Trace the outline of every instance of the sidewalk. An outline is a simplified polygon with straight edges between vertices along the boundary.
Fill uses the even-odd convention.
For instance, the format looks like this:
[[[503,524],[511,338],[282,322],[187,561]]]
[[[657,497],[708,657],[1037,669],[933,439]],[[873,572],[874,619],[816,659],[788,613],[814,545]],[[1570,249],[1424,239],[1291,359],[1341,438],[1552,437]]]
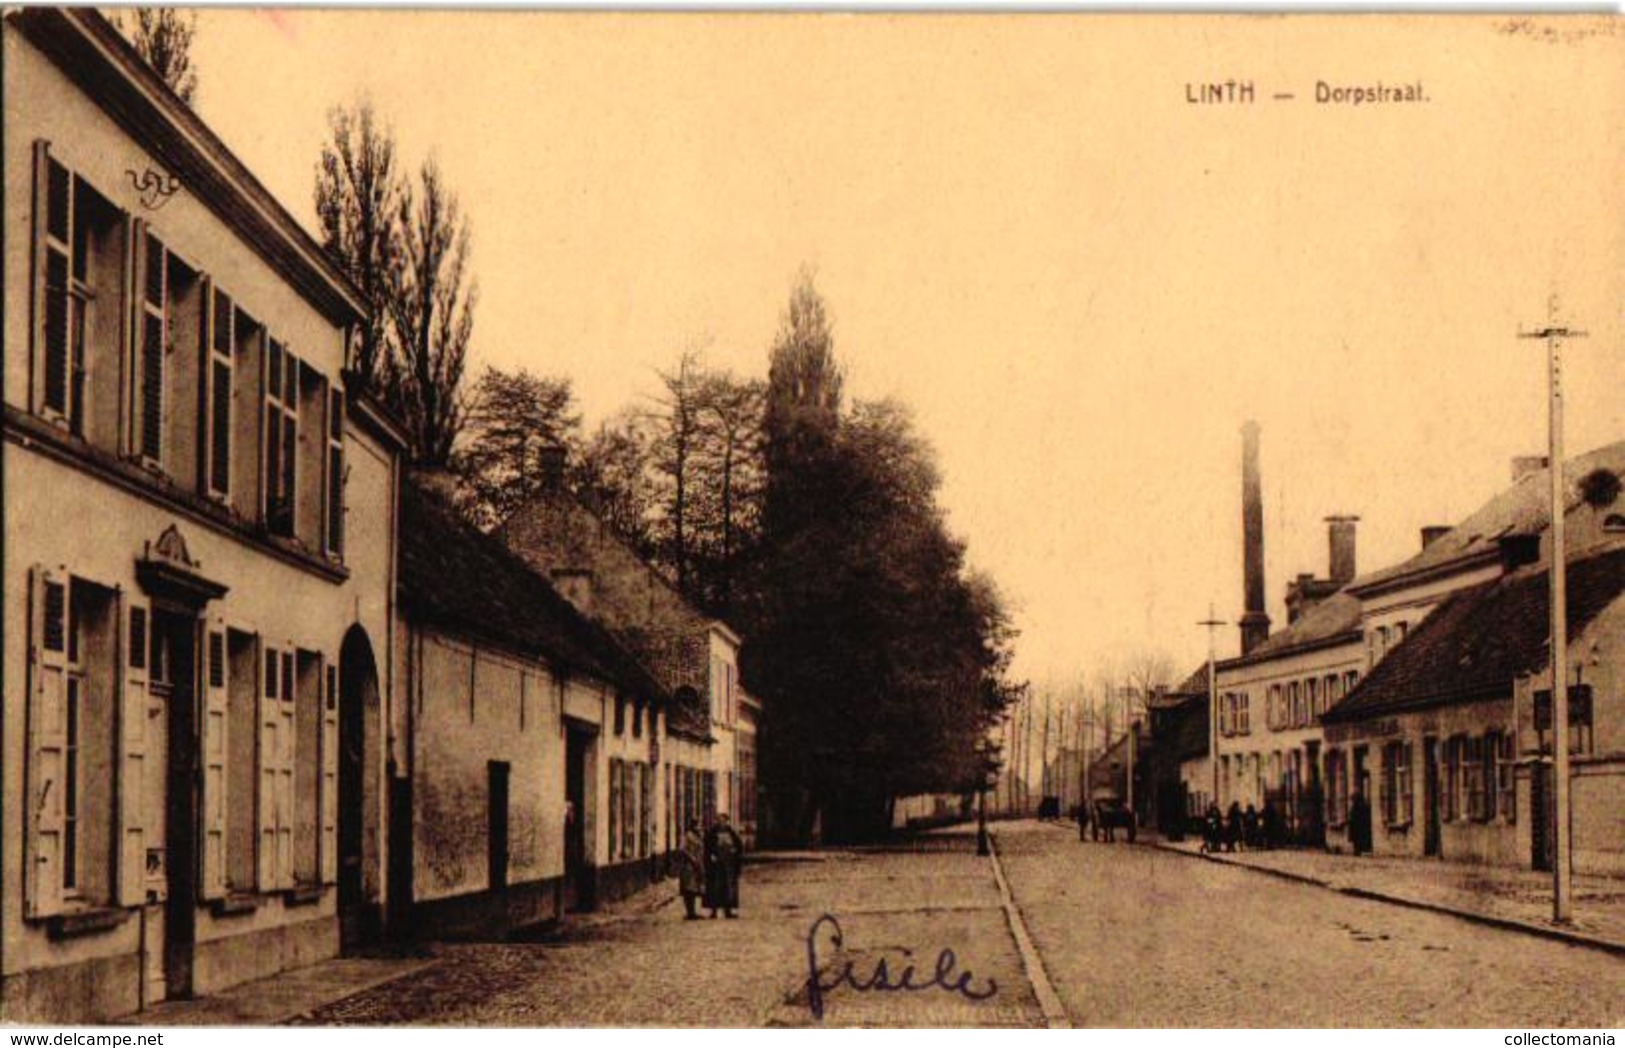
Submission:
[[[1306,850],[1245,851],[1201,854],[1199,840],[1171,843],[1153,839],[1153,846],[1220,863],[1241,866],[1351,895],[1416,907],[1625,955],[1625,878],[1575,875],[1572,924],[1558,926],[1551,921],[1552,875],[1528,870],[1429,860],[1346,855]]]
[[[164,1002],[139,1013],[117,1021],[117,1025],[181,1027],[223,1025],[257,1027],[281,1025],[335,1001],[412,975],[437,963],[431,956],[392,958],[337,958],[230,988],[206,997]]]

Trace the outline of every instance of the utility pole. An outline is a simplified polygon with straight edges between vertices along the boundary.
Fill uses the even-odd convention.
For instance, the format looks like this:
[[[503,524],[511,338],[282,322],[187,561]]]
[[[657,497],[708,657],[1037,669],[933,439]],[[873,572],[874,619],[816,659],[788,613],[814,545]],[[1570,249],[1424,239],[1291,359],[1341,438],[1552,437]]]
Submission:
[[[1207,628],[1209,643],[1208,676],[1208,716],[1209,754],[1212,789],[1210,803],[1217,805],[1219,800],[1219,764],[1218,755],[1219,715],[1216,672],[1216,649],[1215,630],[1227,624],[1216,619],[1214,605],[1210,601],[1209,618],[1198,624]]]
[[[1132,685],[1125,685],[1123,690],[1124,704],[1126,766],[1125,792],[1128,811],[1131,819],[1134,817],[1134,795],[1135,753],[1137,738],[1133,713],[1133,692]]]
[[[1551,530],[1550,579],[1550,660],[1552,672],[1552,697],[1554,805],[1554,877],[1553,918],[1556,923],[1568,923],[1572,918],[1568,697],[1567,676],[1565,526],[1566,495],[1563,474],[1563,437],[1561,347],[1564,340],[1587,337],[1585,332],[1566,328],[1557,322],[1558,303],[1555,293],[1550,299],[1547,325],[1539,330],[1518,333],[1521,338],[1544,340],[1547,346],[1549,390],[1549,461]]]

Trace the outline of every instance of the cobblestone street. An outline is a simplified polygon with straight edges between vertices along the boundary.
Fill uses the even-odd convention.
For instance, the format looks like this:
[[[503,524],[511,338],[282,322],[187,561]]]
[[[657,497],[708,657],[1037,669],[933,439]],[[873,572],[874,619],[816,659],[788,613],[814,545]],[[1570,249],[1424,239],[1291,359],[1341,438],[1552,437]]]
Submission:
[[[1614,1027],[1624,1021],[1625,960],[1603,952],[1298,883],[1242,867],[1206,862],[1157,847],[1079,843],[1070,828],[1029,822],[998,826],[997,848],[1013,900],[1053,989],[1051,1020],[1083,1027],[1251,1026]],[[837,953],[827,933],[818,939],[825,985],[833,984],[848,961],[866,982],[883,956],[893,981],[913,962],[918,983],[929,982],[945,946],[976,989],[995,983],[994,995],[978,1002],[938,988],[889,993],[837,987],[826,992],[824,1023],[834,1026],[1042,1026],[1047,1021],[1028,967],[1024,966],[990,861],[975,855],[973,836],[955,832],[895,848],[779,856],[747,866],[741,919],[686,922],[668,884],[599,913],[575,918],[563,930],[533,942],[438,945],[430,968],[317,1009],[296,1021],[321,1025],[704,1026],[815,1026],[806,988],[808,930],[823,913],[839,917],[845,948]]]
[[[841,1026],[1038,1026],[1044,1020],[1025,976],[988,859],[975,856],[973,838],[960,834],[927,839],[912,849],[832,853],[752,864],[745,869],[740,919],[686,922],[669,882],[604,913],[576,919],[556,938],[524,943],[460,944],[436,947],[440,962],[429,970],[319,1009],[301,1021],[318,1024],[421,1024],[546,1026],[801,1026],[814,1024],[806,995],[807,933],[820,914],[839,918],[846,950],[834,956],[827,936],[820,937],[820,955],[851,962],[865,982],[883,955],[895,981],[910,960],[918,966],[917,983],[930,981],[940,949],[951,948],[959,961],[955,972],[972,971],[977,989],[992,978],[998,991],[988,1000],[972,1001],[939,989],[886,993],[835,988],[826,993],[824,1023]],[[833,983],[841,968],[825,975]]]
[[[1625,960],[1597,951],[1287,881],[1255,871],[1201,861],[1152,847],[1081,844],[1070,829],[1027,823],[1000,829],[999,849],[1015,898],[1074,1025],[1096,1027],[1171,1026],[1231,1026],[1616,1027],[1625,1021]]]

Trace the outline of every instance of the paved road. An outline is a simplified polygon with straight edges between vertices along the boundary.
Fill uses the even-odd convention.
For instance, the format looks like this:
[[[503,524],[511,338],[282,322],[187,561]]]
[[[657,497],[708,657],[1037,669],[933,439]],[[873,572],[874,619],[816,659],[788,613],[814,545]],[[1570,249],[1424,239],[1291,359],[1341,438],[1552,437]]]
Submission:
[[[1080,844],[1068,829],[1028,823],[1000,827],[999,849],[1012,896],[1070,1021],[1080,1027],[1394,1026],[1530,1028],[1618,1027],[1625,1019],[1625,958],[1370,900],[1142,846]],[[831,983],[849,961],[864,983],[884,958],[895,981],[908,963],[928,982],[942,947],[954,950],[956,975],[969,969],[976,989],[995,983],[998,991],[982,1001],[938,989],[882,993],[839,986],[826,993],[824,1023],[835,1026],[1036,1026],[1045,1020],[1016,944],[990,861],[975,855],[973,838],[958,834],[907,849],[837,853],[747,867],[741,920],[684,922],[667,886],[605,914],[576,920],[555,939],[440,946],[435,967],[322,1008],[309,1018],[315,1023],[530,1026],[816,1026],[807,995],[807,933],[822,913],[837,915],[845,938],[843,950],[822,938],[823,978]]]
[[[884,957],[895,980],[910,960],[917,965],[918,981],[929,982],[942,947],[955,950],[957,974],[970,969],[978,992],[992,979],[998,992],[976,1002],[939,989],[885,993],[837,987],[825,994],[824,1023],[834,1026],[1042,1026],[1042,1015],[1026,979],[989,862],[974,855],[974,839],[960,834],[901,850],[829,854],[805,861],[765,863],[746,867],[740,919],[685,922],[668,886],[617,913],[576,920],[560,937],[539,942],[466,944],[437,947],[441,962],[431,969],[320,1009],[307,1020],[319,1024],[533,1026],[814,1026],[807,991],[807,931],[823,913],[837,915],[846,948],[833,951],[826,927],[819,941],[825,981],[831,983],[849,961],[865,983]]]
[[[1073,1025],[1097,1027],[1178,1026],[1378,1026],[1543,1028],[1625,1025],[1625,958],[1376,901],[1367,901],[1245,870],[1144,847],[1080,844],[1068,830],[1028,824],[1000,832],[1000,853],[1013,894]]]

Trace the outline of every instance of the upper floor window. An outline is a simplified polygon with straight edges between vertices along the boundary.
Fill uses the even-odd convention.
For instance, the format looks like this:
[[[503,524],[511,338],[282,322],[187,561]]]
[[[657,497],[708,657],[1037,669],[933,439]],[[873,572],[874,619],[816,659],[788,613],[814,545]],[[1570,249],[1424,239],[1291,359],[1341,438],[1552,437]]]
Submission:
[[[167,487],[226,504],[241,520],[261,521],[271,533],[297,539],[309,550],[337,558],[342,553],[344,511],[343,396],[324,375],[288,350],[206,273],[185,261],[163,231],[121,210],[42,141],[35,144],[29,409],[90,445],[164,475]]]

